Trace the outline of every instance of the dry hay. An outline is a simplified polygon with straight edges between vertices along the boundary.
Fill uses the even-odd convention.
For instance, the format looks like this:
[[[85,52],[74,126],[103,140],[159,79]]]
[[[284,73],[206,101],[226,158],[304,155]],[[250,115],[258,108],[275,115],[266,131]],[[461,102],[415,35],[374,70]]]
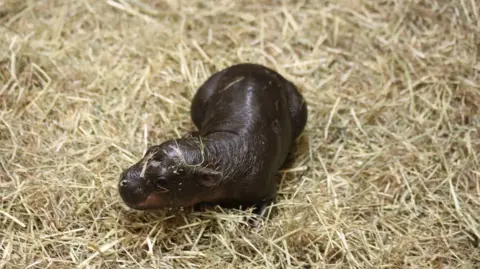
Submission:
[[[5,268],[292,268],[478,268],[480,264],[480,107],[480,4],[474,0],[306,1],[186,1],[94,0],[72,1],[10,1],[0,1],[0,267]],[[310,114],[307,128],[300,139],[295,161],[283,175],[276,211],[270,221],[257,230],[247,229],[241,216],[249,213],[216,209],[193,213],[145,213],[129,210],[120,202],[116,187],[120,171],[138,159],[148,146],[182,134],[193,126],[189,117],[189,102],[196,88],[213,72],[234,63],[250,61],[265,64],[279,71],[298,85],[308,101]]]

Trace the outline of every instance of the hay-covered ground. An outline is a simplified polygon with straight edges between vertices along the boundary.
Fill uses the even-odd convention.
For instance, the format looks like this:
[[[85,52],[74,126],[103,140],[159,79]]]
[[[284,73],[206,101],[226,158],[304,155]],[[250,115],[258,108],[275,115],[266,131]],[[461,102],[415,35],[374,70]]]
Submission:
[[[94,0],[72,1],[8,1],[0,1],[0,267],[9,268],[283,268],[431,268],[480,268],[480,5],[476,0],[305,1],[199,1]],[[270,221],[256,230],[245,226],[242,216],[249,213],[216,209],[192,213],[187,209],[182,213],[143,213],[127,209],[119,199],[116,185],[120,172],[141,157],[147,146],[181,135],[193,127],[189,115],[189,105],[196,88],[213,72],[238,62],[256,62],[272,67],[299,86],[309,105],[309,123],[299,142],[294,163],[283,173],[276,209]]]

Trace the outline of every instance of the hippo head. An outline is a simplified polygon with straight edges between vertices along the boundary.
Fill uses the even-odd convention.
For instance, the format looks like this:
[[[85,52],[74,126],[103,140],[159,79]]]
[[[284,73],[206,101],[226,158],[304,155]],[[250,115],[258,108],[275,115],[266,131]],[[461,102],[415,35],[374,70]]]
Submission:
[[[180,139],[178,140],[170,140],[158,145],[149,148],[142,159],[138,162],[122,172],[118,185],[119,193],[126,205],[134,209],[141,210],[152,210],[175,207],[186,207],[191,206],[200,201],[205,191],[216,186],[221,180],[223,176],[221,172],[202,166],[203,155],[199,147],[192,146],[185,142],[185,140]]]

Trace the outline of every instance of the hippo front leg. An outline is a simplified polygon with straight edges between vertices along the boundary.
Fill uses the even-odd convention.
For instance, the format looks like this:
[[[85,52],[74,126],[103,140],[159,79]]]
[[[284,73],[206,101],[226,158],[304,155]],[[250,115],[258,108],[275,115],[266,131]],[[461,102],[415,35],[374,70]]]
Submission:
[[[249,226],[253,228],[259,228],[262,222],[267,220],[269,211],[268,208],[269,206],[273,205],[273,204],[275,200],[273,197],[272,199],[268,199],[254,205],[254,209],[252,212],[253,215],[247,221]]]
[[[256,215],[260,218],[263,219],[267,219],[268,211],[268,207],[272,205],[274,205],[273,204],[275,200],[276,199],[273,198],[262,201],[262,202],[255,205],[255,209],[251,212]]]
[[[261,221],[267,221],[269,214],[269,207],[275,203],[277,191],[276,177],[271,177],[273,178],[269,181],[273,184],[268,184],[267,193],[264,198],[258,201],[253,204],[254,209],[252,210],[253,215],[248,222],[250,226],[255,228],[259,226]]]

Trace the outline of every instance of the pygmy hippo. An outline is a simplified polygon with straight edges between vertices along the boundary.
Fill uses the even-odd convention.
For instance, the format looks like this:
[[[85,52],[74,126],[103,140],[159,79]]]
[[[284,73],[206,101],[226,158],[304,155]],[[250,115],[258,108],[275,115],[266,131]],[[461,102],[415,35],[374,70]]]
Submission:
[[[278,73],[264,66],[256,64],[243,63],[234,65],[215,73],[204,82],[194,96],[191,105],[191,117],[198,131],[189,132],[181,138],[169,140],[149,148],[142,159],[122,173],[119,182],[119,193],[126,205],[136,210],[149,210],[176,207],[187,207],[205,203],[232,206],[255,207],[254,213],[264,217],[266,207],[274,201],[277,191],[276,174],[285,162],[296,139],[304,129],[307,121],[307,108],[305,100],[296,87]]]

